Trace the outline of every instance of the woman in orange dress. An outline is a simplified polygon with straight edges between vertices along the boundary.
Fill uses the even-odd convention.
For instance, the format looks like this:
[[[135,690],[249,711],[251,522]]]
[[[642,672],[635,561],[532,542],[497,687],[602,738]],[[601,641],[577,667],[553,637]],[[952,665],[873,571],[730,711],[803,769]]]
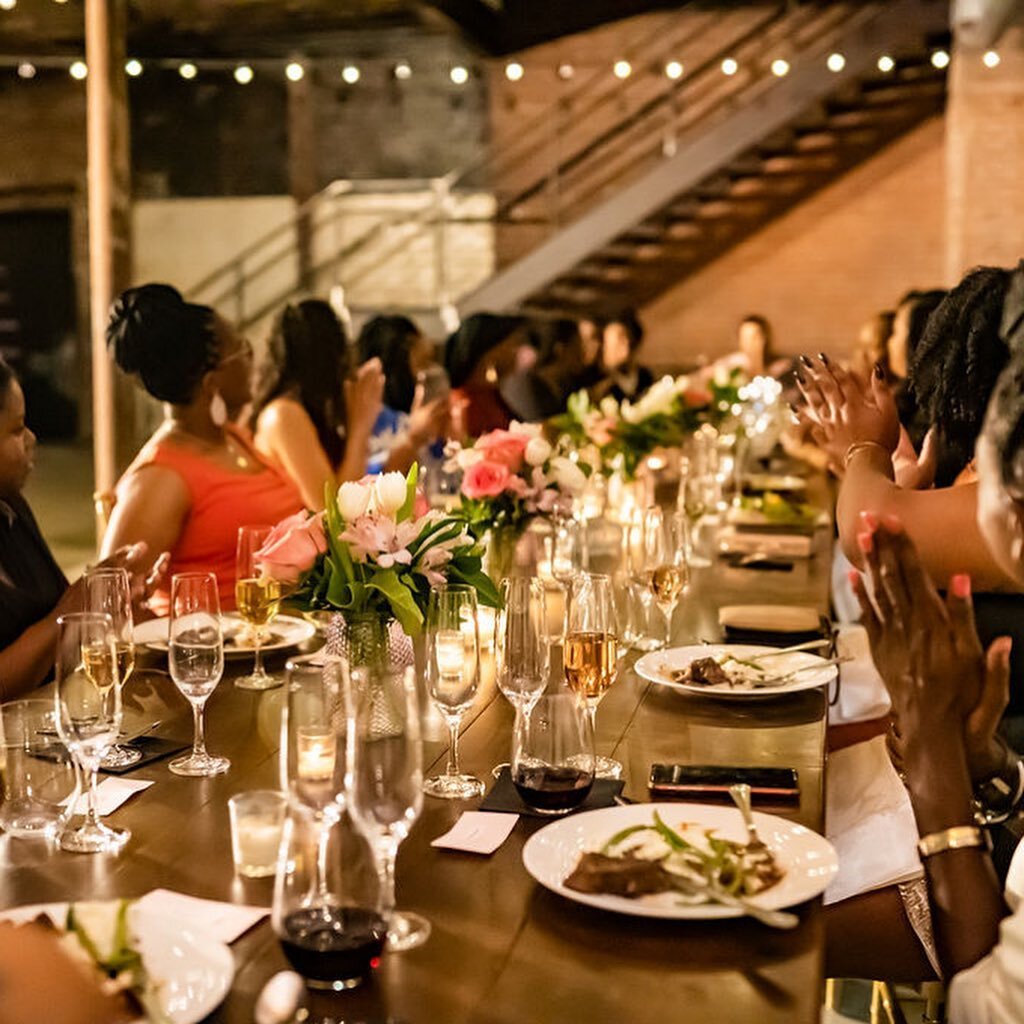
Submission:
[[[168,610],[170,577],[177,572],[201,571],[217,573],[222,609],[235,608],[235,558],[238,528],[244,525],[272,525],[304,507],[298,489],[288,476],[256,451],[249,436],[230,422],[251,398],[252,351],[248,341],[209,307],[188,303],[169,285],[152,284],[126,291],[113,305],[106,336],[119,368],[136,376],[150,395],[164,403],[164,421],[146,444],[117,485],[116,502],[101,548],[104,554],[126,544],[144,541],[150,552],[171,552],[167,583],[155,592],[149,605],[161,615]]]

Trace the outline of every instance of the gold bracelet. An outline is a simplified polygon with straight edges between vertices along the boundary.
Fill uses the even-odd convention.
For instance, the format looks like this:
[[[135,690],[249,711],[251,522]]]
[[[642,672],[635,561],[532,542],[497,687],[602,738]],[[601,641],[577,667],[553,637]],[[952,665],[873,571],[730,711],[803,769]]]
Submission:
[[[952,827],[923,836],[918,842],[917,847],[919,855],[924,859],[946,851],[972,847],[982,847],[986,846],[984,835],[981,829],[974,825],[963,825]]]
[[[844,471],[847,469],[852,458],[861,452],[872,448],[876,448],[881,451],[890,459],[892,455],[884,445],[876,441],[863,440],[854,442],[847,449],[842,463]]]

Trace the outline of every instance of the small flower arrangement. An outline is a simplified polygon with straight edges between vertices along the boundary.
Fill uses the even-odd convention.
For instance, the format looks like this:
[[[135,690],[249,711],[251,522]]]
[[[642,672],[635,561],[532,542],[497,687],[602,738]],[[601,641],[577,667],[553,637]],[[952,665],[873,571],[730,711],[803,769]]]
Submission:
[[[338,611],[347,616],[371,614],[395,618],[408,635],[416,636],[422,627],[431,587],[444,582],[467,583],[476,589],[480,603],[497,608],[501,601],[494,585],[481,568],[481,551],[462,519],[428,508],[416,488],[418,468],[414,463],[407,476],[392,472],[342,484],[335,495],[328,489],[325,511],[318,514],[298,513],[278,524],[256,556],[262,572],[291,589],[287,602],[304,610]]]
[[[704,423],[718,424],[730,414],[737,400],[742,381],[737,370],[722,379],[712,378],[705,380],[687,376],[665,376],[657,381],[634,402],[606,397],[594,406],[585,390],[570,396],[566,413],[555,419],[555,426],[579,448],[596,448],[605,472],[619,465],[626,477],[632,480],[640,463],[657,448],[679,446]]]
[[[571,513],[572,499],[583,491],[593,467],[552,444],[544,437],[541,425],[513,422],[507,430],[495,430],[481,436],[469,447],[452,442],[446,450],[449,470],[462,470],[460,513],[474,536],[480,538],[490,529],[521,528],[529,517],[538,514]]]

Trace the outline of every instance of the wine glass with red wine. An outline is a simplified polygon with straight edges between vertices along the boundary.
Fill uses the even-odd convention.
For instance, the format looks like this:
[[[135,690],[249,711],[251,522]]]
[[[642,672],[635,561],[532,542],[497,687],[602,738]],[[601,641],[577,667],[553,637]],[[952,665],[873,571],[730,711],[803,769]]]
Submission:
[[[380,963],[388,933],[387,923],[376,909],[352,903],[353,875],[346,878],[347,897],[343,902],[341,891],[342,858],[340,830],[336,824],[328,827],[331,842],[327,857],[319,857],[323,825],[309,811],[293,805],[286,821],[279,854],[272,906],[272,925],[288,961],[311,989],[340,992],[359,986]]]
[[[527,805],[543,814],[558,815],[581,806],[591,790],[595,774],[594,737],[591,718],[573,694],[562,689],[538,698],[529,716],[518,714],[513,738],[512,777],[516,790]]]

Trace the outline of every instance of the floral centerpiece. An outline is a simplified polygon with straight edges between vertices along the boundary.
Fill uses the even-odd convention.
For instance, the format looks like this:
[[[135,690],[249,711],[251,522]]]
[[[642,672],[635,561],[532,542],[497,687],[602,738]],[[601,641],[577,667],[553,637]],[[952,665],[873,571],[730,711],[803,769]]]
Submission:
[[[501,601],[494,585],[482,569],[481,549],[461,518],[428,508],[416,488],[418,469],[414,464],[407,476],[393,472],[342,484],[335,495],[328,487],[324,513],[298,513],[277,525],[256,557],[263,573],[279,581],[288,591],[288,603],[306,611],[337,612],[349,619],[365,616],[396,620],[407,635],[413,638],[421,631],[431,587],[447,581],[473,585],[481,604],[497,607]]]

